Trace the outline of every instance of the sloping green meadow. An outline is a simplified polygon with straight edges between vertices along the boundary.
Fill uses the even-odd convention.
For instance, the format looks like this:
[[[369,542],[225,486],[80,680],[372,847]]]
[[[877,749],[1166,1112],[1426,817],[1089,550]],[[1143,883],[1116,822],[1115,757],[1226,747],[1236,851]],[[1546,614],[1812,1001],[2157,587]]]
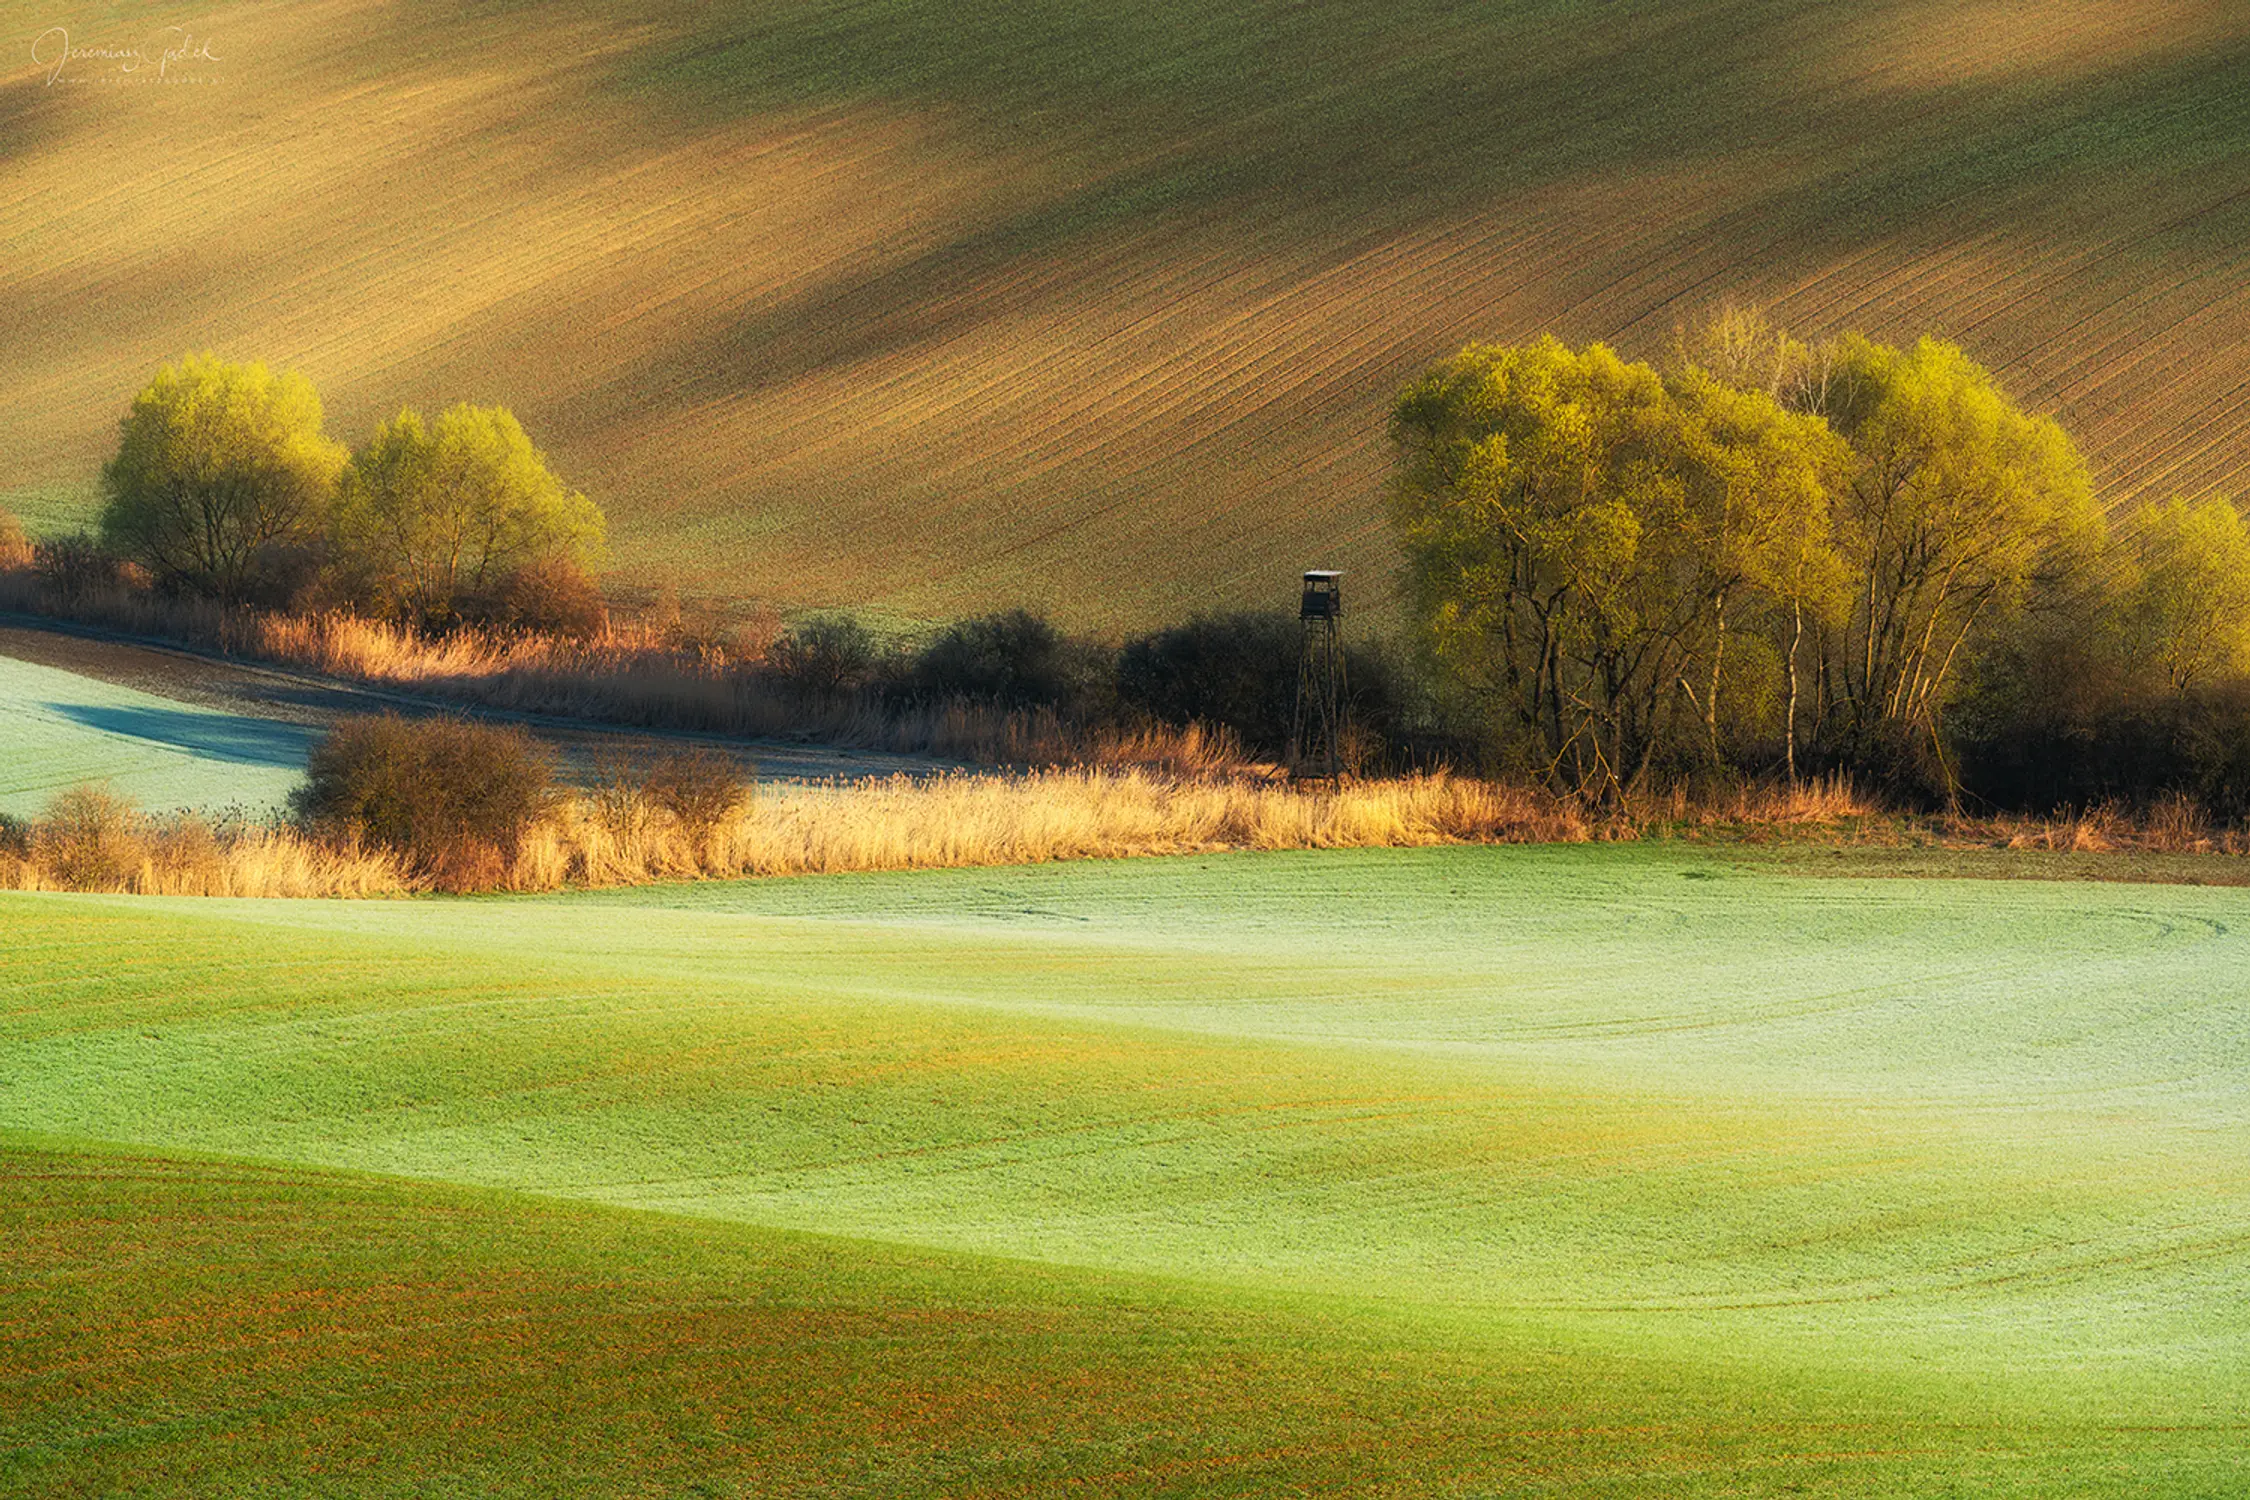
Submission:
[[[1242,856],[607,892],[567,898],[363,904],[0,897],[0,1466],[16,1492],[947,1494],[2240,1495],[2250,1469],[2250,892],[2169,886],[1808,878],[1661,847],[1586,847]]]
[[[314,732],[303,726],[230,714],[38,664],[0,657],[0,812],[23,816],[37,812],[55,792],[82,782],[102,782],[150,811],[238,808],[253,813],[279,809],[301,777]]]

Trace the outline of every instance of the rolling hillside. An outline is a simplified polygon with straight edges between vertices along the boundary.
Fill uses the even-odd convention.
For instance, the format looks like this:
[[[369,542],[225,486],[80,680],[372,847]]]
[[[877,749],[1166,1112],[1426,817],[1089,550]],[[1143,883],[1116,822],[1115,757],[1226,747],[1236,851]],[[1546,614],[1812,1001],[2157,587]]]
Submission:
[[[2233,1496],[2250,1476],[2250,1195],[2245,891],[2063,882],[1808,878],[1833,850],[1760,872],[1714,851],[1612,846],[1235,856],[646,889],[541,899],[353,903],[0,896],[0,1494],[731,1494],[882,1495]]]
[[[930,615],[1027,600],[1081,623],[1118,625],[1273,597],[1301,564],[1351,568],[1366,598],[1387,584],[1382,413],[1407,374],[1467,339],[1552,331],[1654,354],[1675,323],[1725,299],[1765,301],[1793,328],[1955,337],[2080,436],[2114,495],[2241,488],[2250,449],[2250,11],[2216,0],[1511,0],[1487,5],[1266,0],[830,0],[610,9],[564,0],[465,9],[316,0],[286,6],[104,7],[68,20],[72,46],[130,43],[176,21],[212,55],[124,75],[114,59],[33,60],[51,8],[9,5],[0,53],[0,503],[51,529],[84,517],[117,414],[152,365],[191,346],[299,365],[322,386],[336,430],[355,439],[399,402],[507,401],[611,514],[624,585]]]

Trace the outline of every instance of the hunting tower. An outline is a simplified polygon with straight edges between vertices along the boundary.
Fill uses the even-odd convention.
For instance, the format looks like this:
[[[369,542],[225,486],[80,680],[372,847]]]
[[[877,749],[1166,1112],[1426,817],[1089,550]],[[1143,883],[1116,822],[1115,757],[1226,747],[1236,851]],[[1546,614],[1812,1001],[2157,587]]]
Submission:
[[[1338,571],[1308,571],[1303,574],[1300,613],[1302,635],[1297,690],[1289,752],[1290,772],[1299,777],[1336,780],[1342,772],[1344,665],[1340,632],[1342,611]]]

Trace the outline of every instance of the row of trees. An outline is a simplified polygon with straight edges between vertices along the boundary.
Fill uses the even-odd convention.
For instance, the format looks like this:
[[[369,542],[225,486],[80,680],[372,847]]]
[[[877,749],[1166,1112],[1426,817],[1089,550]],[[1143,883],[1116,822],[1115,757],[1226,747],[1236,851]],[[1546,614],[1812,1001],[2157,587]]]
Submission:
[[[1400,396],[1391,423],[1402,461],[1393,501],[1427,674],[1400,675],[1382,653],[1361,652],[1351,668],[1361,726],[1402,753],[1474,759],[1602,799],[1682,778],[1850,768],[1902,789],[2032,807],[2189,791],[2227,815],[2250,815],[2250,532],[2226,499],[2168,500],[2105,516],[2085,463],[2059,425],[2020,410],[1959,348],[1931,339],[1900,349],[1855,336],[1809,345],[1737,313],[1681,339],[1658,364],[1628,362],[1600,345],[1473,346],[1435,367]],[[558,480],[506,410],[456,405],[432,421],[406,410],[353,453],[324,435],[319,398],[302,377],[198,355],[167,368],[135,399],[106,472],[105,545],[145,566],[164,587],[239,601],[337,604],[426,626],[468,618],[541,626],[600,618],[588,573],[603,541],[600,512]],[[1261,750],[1285,739],[1297,628],[1287,616],[1207,618],[1116,646],[1074,640],[1020,611],[960,622],[914,650],[886,648],[849,622],[814,620],[788,633],[763,669],[806,688],[914,703],[967,698],[1089,722],[1138,716],[1226,723]]]
[[[2131,766],[2092,770],[2122,721],[2250,677],[2250,540],[2228,501],[2154,503],[2109,525],[2082,457],[2057,423],[2023,413],[1959,347],[1929,339],[1903,350],[1854,335],[1812,346],[1734,313],[1681,340],[1662,368],[1546,339],[1523,347],[1473,346],[1435,367],[1400,396],[1392,418],[1402,464],[1393,503],[1424,643],[1458,726],[1476,726],[1489,753],[1565,787],[1616,798],[1655,777],[1843,765],[1950,798],[1965,785],[2018,801],[2031,790],[2019,758],[2027,736],[2046,736],[2039,794],[2082,798],[2138,792]],[[2060,725],[2047,686],[2074,672],[2084,712]],[[2095,680],[2113,685],[2099,706],[2086,701]]]
[[[468,613],[494,613],[533,582],[547,595],[594,596],[585,576],[604,544],[604,519],[592,502],[559,481],[506,408],[454,405],[429,422],[411,408],[382,424],[356,453],[326,435],[320,398],[304,376],[202,354],[165,366],[134,400],[122,423],[118,452],[105,467],[101,539],[112,552],[146,567],[161,587],[241,602],[292,603],[310,587],[329,602],[418,623],[441,623]]]

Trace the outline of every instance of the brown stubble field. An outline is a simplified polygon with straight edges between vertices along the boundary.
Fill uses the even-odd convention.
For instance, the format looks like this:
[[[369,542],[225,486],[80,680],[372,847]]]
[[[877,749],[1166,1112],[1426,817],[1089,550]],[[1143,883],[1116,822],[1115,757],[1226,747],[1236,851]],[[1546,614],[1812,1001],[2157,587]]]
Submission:
[[[287,7],[159,8],[154,16],[212,39],[211,83],[111,84],[88,62],[49,85],[29,43],[55,20],[31,2],[10,6],[0,73],[0,502],[50,530],[86,516],[118,412],[155,363],[194,346],[300,366],[328,396],[332,427],[354,440],[400,402],[505,401],[610,514],[621,587],[926,616],[1026,601],[1083,626],[1123,626],[1265,597],[1299,564],[1344,565],[1376,596],[1387,584],[1385,404],[1412,371],[1467,339],[1552,331],[1654,355],[1676,324],[1729,300],[1764,302],[1793,329],[1955,337],[2084,443],[2113,497],[2235,489],[2250,454],[2250,300],[2242,274],[2250,189],[2250,15],[2220,3],[1870,4],[1759,3],[1326,6],[1148,4],[656,6],[624,19],[575,2],[469,15],[326,0]],[[93,42],[142,23],[72,21]]]

